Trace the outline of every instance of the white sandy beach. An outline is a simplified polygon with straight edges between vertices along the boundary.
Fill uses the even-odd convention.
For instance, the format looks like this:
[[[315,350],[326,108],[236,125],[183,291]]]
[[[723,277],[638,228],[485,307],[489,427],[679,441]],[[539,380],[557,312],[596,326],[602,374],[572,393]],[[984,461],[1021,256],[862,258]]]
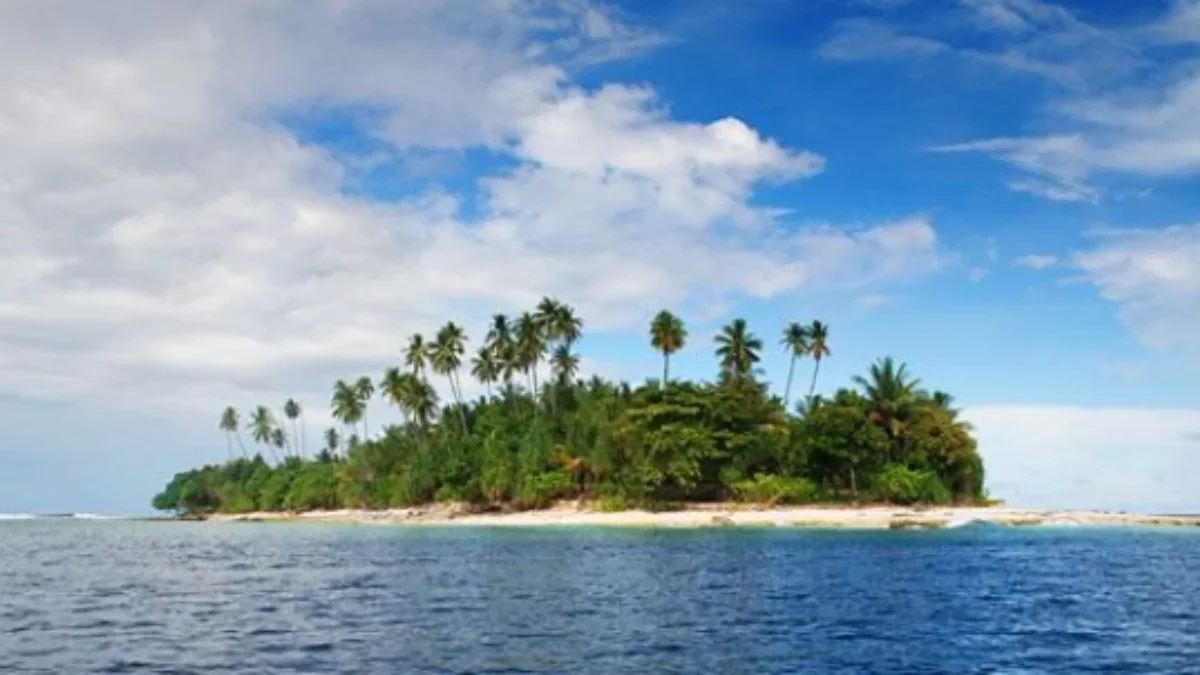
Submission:
[[[740,504],[692,505],[685,509],[659,512],[639,511],[601,512],[570,502],[545,510],[502,513],[471,513],[459,507],[443,505],[402,509],[374,510],[340,510],[301,512],[270,512],[212,515],[207,520],[216,522],[275,521],[350,524],[452,526],[599,526],[689,528],[730,526],[883,529],[929,528],[952,527],[978,521],[1010,526],[1052,525],[1069,526],[1200,526],[1200,516],[1163,516],[1097,511],[1063,511],[989,507],[913,508],[884,506],[856,507],[824,506],[761,508]]]

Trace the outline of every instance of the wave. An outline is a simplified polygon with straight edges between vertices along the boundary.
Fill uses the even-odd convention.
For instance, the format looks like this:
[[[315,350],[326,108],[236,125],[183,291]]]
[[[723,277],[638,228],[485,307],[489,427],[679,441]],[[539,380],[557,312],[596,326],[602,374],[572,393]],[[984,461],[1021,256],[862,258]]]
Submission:
[[[120,516],[111,516],[89,513],[66,513],[44,514],[32,514],[20,513],[10,514],[0,513],[0,521],[48,520],[72,519],[77,520],[120,520],[124,518]]]
[[[975,525],[989,524],[985,521],[975,517],[965,516],[961,516],[952,519],[946,523],[943,527],[949,529],[958,528]]]

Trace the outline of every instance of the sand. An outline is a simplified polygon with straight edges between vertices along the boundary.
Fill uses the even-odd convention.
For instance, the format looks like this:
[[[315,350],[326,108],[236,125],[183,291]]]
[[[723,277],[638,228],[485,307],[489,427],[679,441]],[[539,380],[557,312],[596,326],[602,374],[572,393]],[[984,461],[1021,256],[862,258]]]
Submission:
[[[373,525],[534,527],[541,526],[595,526],[689,528],[730,526],[874,529],[923,529],[953,527],[977,521],[1009,526],[1183,526],[1200,527],[1200,516],[1166,516],[1097,511],[1062,511],[991,507],[913,508],[882,506],[860,507],[823,506],[765,508],[739,504],[694,505],[680,510],[654,512],[631,510],[616,512],[600,512],[570,501],[545,510],[499,513],[472,513],[462,507],[450,505],[380,510],[339,510],[300,512],[265,512],[241,514],[218,514],[207,517],[208,522],[300,522]]]

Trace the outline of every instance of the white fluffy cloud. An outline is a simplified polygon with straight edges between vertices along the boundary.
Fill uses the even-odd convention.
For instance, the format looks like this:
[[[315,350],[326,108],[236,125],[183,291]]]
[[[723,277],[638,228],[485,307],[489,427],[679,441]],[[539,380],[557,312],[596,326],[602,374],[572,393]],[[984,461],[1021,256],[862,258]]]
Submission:
[[[1200,510],[1200,500],[1194,488],[1194,477],[1200,469],[1200,411],[1142,409],[999,405],[972,407],[964,415],[974,424],[988,472],[987,483],[992,494],[1015,506],[1053,508],[1106,508],[1153,512],[1194,513]]]
[[[302,11],[280,0],[175,4],[130,0],[100,5],[82,0],[0,4],[0,229],[0,380],[7,391],[37,398],[173,399],[203,405],[252,392],[325,391],[330,374],[395,359],[404,335],[455,317],[476,328],[491,310],[516,311],[548,292],[569,299],[597,329],[621,329],[664,303],[699,313],[730,295],[767,297],[816,282],[855,287],[938,268],[937,235],[928,219],[916,218],[850,230],[828,226],[785,230],[750,198],[761,182],[799,180],[822,170],[821,157],[765,138],[742,120],[678,121],[648,87],[614,84],[587,90],[574,84],[573,69],[652,45],[657,37],[627,26],[601,7],[581,1],[313,2]],[[412,152],[483,150],[499,165],[468,191],[448,193],[433,186],[409,196],[375,199],[343,191],[356,166],[335,149],[304,141],[279,115],[315,108],[340,114],[385,146],[384,159],[402,159]]]
[[[1117,304],[1127,326],[1147,344],[1158,349],[1200,348],[1200,224],[1153,230],[1121,230],[1098,233],[1094,247],[1074,255],[1072,262],[1103,297]]]

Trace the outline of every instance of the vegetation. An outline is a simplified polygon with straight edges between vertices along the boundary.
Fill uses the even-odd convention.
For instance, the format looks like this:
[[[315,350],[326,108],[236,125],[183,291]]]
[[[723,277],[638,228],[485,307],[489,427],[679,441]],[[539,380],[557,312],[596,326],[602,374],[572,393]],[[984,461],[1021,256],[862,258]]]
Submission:
[[[738,500],[766,504],[854,501],[905,503],[975,502],[983,499],[984,470],[968,425],[959,420],[950,395],[924,390],[903,364],[886,357],[828,398],[812,394],[821,360],[830,356],[827,327],[820,322],[787,325],[781,343],[790,361],[783,398],[771,395],[757,368],[765,345],[742,319],[735,319],[714,338],[719,375],[713,383],[670,380],[670,356],[684,348],[688,334],[681,319],[664,310],[650,321],[650,345],[663,356],[662,377],[637,386],[578,376],[580,361],[576,349],[584,324],[569,305],[547,298],[514,321],[499,313],[491,320],[484,343],[466,364],[467,337],[462,327],[448,322],[429,343],[420,335],[411,336],[403,353],[403,364],[387,368],[377,382],[368,377],[336,382],[330,398],[331,414],[340,426],[323,432],[324,447],[314,454],[306,451],[301,406],[289,399],[278,415],[265,405],[251,410],[244,428],[260,450],[251,456],[242,441],[241,415],[231,407],[221,413],[218,427],[226,436],[229,461],[177,474],[152,503],[156,509],[190,513],[397,507],[445,500],[489,507],[538,508],[563,499],[589,499],[601,510],[696,501]],[[786,408],[797,360],[813,359],[811,394],[791,411]],[[379,400],[399,410],[401,422],[371,433],[367,409]],[[463,369],[483,384],[488,394],[467,401],[462,386]],[[444,381],[451,400],[441,402],[430,378]],[[539,383],[539,368],[551,377]]]

